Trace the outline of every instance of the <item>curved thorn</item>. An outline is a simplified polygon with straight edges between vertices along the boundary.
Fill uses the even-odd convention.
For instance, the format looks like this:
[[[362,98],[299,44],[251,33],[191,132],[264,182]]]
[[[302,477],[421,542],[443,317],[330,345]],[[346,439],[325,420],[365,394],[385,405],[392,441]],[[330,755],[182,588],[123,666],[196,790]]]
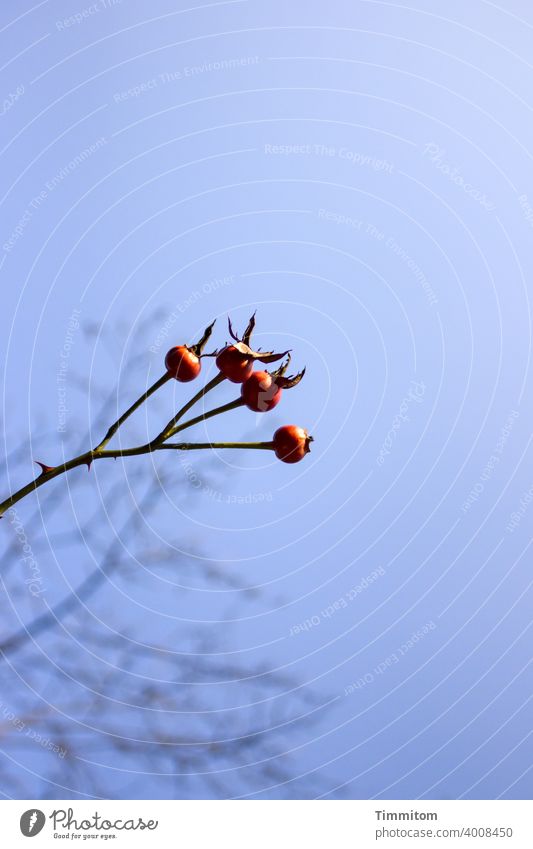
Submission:
[[[34,463],[41,467],[41,475],[45,475],[53,471],[54,467],[49,466],[39,461],[34,461]]]

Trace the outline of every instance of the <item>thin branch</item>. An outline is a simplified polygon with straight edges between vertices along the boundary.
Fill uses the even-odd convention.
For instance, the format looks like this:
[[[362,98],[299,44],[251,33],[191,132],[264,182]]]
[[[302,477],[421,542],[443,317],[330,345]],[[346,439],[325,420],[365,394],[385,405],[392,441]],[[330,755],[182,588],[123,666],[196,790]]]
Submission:
[[[118,551],[121,545],[121,541],[130,529],[134,527],[140,511],[141,514],[154,503],[154,495],[157,485],[151,484],[141,501],[138,510],[130,514],[119,533],[109,547],[102,564],[87,576],[75,590],[71,590],[68,595],[54,606],[12,635],[5,638],[0,644],[0,652],[2,656],[16,651],[22,646],[42,633],[62,622],[65,616],[78,604],[83,604],[122,562]]]
[[[244,405],[244,401],[240,398],[233,401],[212,410],[199,415],[196,417],[173,428],[168,434],[167,439],[175,435],[183,430],[203,421],[207,420],[212,417],[232,410]]]
[[[211,443],[191,444],[183,443],[173,444],[152,442],[135,448],[97,451],[91,450],[67,462],[52,468],[45,467],[42,473],[34,480],[14,493],[7,499],[0,503],[0,517],[15,504],[51,480],[73,469],[83,465],[91,466],[92,462],[101,459],[116,459],[131,456],[141,456],[155,451],[169,449],[190,450],[194,448],[219,447],[272,447],[272,443]],[[208,418],[239,406],[243,403],[240,398],[236,400],[184,423],[179,427],[175,429],[174,433],[182,430]]]
[[[156,450],[164,450],[169,449],[180,450],[217,449],[234,449],[273,450],[275,444],[271,441],[269,442],[222,442],[216,443],[212,442],[204,443],[165,443]]]
[[[108,430],[104,438],[94,450],[96,453],[104,449],[123,423],[152,395],[172,378],[171,374],[167,372],[161,377],[124,413],[118,419]]]
[[[165,440],[176,432],[175,426],[180,419],[200,400],[210,391],[222,382],[226,378],[220,373],[205,385],[188,403],[184,405],[168,423],[161,433],[152,441],[156,444]],[[199,420],[202,418],[200,415]]]
[[[166,375],[150,388],[109,430],[103,441],[97,448],[83,453],[69,461],[54,467],[43,467],[42,473],[35,479],[0,503],[0,518],[15,504],[36,490],[49,481],[79,466],[86,465],[90,468],[91,464],[97,459],[126,457],[147,454],[162,447],[163,440],[176,433],[198,422],[242,405],[243,401],[239,399],[203,414],[175,428],[175,423],[199,400],[209,391],[225,379],[219,374],[212,380],[183,407],[177,413],[162,432],[153,441],[137,447],[128,449],[105,450],[101,446],[106,444],[122,423],[128,417],[152,394],[169,379]]]

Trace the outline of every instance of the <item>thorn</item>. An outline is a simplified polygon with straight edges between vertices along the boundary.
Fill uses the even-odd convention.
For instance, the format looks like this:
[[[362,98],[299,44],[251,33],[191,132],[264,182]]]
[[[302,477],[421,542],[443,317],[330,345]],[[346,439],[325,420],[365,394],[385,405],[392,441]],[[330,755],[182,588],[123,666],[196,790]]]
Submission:
[[[41,475],[45,475],[53,471],[54,467],[49,466],[40,462],[41,461],[35,461],[33,462],[41,467]]]

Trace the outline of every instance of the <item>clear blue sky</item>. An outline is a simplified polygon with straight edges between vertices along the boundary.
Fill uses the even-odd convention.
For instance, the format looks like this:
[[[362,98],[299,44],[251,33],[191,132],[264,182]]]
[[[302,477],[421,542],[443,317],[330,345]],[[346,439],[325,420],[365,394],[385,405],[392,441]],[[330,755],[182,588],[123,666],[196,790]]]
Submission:
[[[143,637],[163,632],[166,621],[196,620],[222,653],[285,672],[313,688],[322,707],[314,724],[295,737],[293,777],[317,769],[320,793],[335,797],[530,798],[531,596],[531,295],[533,210],[531,8],[525,1],[457,3],[287,2],[73,2],[3,3],[0,19],[2,62],[0,275],[3,283],[0,334],[5,452],[32,433],[52,464],[91,427],[98,404],[91,387],[117,388],[119,408],[161,373],[166,347],[194,339],[208,322],[218,316],[217,343],[225,341],[228,312],[240,328],[256,308],[261,347],[292,348],[295,369],[307,365],[306,379],[269,416],[237,411],[198,430],[198,439],[268,439],[280,423],[306,425],[316,437],[310,457],[293,468],[264,453],[155,461],[176,466],[149,529],[155,545],[168,545],[179,528],[191,591],[167,585],[155,571],[139,596],[134,582],[120,581],[96,612],[111,629],[134,618]],[[65,530],[98,502],[98,488],[123,477],[126,513],[129,478],[146,458],[95,468],[52,528]],[[64,597],[73,570],[80,579],[99,559],[88,539],[73,552],[58,550],[40,562],[52,599]],[[264,589],[256,595],[206,588],[193,569],[199,547],[244,587]],[[42,769],[38,751],[21,754],[20,773],[30,796]],[[235,685],[221,701],[248,722],[257,709]],[[1,489],[27,482],[31,457],[11,464]],[[168,386],[161,402],[170,414],[187,388]],[[194,500],[180,498],[189,475],[201,480]],[[31,608],[14,598],[22,622],[40,611],[39,601]],[[133,793],[176,793],[140,780]],[[119,376],[120,361],[135,353],[135,374]],[[152,433],[161,419],[140,413],[140,427]],[[117,766],[104,744],[98,754],[104,770]],[[65,343],[69,354],[63,384],[57,384]],[[33,514],[32,498],[18,506],[21,520]],[[265,785],[257,797],[284,795],[285,790]],[[38,495],[45,526],[49,492]],[[86,392],[74,386],[73,374],[86,375]],[[101,534],[111,538],[118,529],[102,521]],[[83,331],[95,324],[103,333],[90,339]],[[278,695],[290,714],[293,694]],[[234,397],[225,385],[214,400]],[[68,406],[62,433],[60,399]]]

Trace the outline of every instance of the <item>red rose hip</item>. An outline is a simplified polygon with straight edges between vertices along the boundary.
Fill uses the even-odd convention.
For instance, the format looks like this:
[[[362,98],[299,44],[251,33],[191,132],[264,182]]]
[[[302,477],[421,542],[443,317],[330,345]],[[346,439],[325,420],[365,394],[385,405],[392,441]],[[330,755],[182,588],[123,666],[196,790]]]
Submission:
[[[253,371],[253,359],[242,353],[233,345],[229,345],[222,349],[216,358],[216,364],[222,374],[230,381],[236,383],[243,383],[249,378]]]
[[[165,360],[165,365],[168,373],[177,380],[181,382],[189,382],[195,379],[201,371],[201,362],[199,357],[190,349],[186,346],[177,346],[170,349],[167,354]]]
[[[266,412],[271,410],[279,403],[282,393],[282,389],[276,382],[275,378],[268,371],[255,371],[242,386],[241,391],[241,396],[247,407],[253,411],[258,412]]]
[[[310,443],[313,439],[309,435],[307,430],[295,425],[286,425],[279,428],[275,433],[273,439],[274,450],[277,457],[284,462],[289,463],[296,463],[303,459],[305,455],[310,452]]]

